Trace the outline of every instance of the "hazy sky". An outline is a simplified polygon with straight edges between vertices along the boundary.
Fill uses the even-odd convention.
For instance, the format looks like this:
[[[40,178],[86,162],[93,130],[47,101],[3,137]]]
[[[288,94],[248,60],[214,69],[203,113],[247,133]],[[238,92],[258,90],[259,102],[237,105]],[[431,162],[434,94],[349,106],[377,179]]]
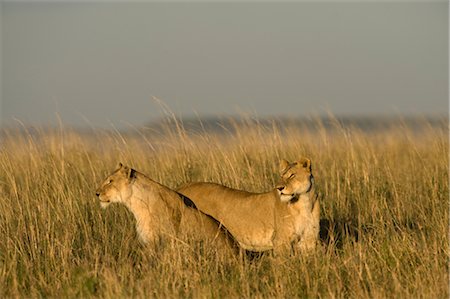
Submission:
[[[8,125],[13,118],[35,124],[55,123],[57,112],[65,124],[107,126],[111,123],[119,127],[127,123],[138,125],[156,119],[161,111],[151,97],[161,98],[176,113],[185,116],[211,116],[250,112],[262,116],[301,116],[331,112],[337,115],[392,115],[405,114],[438,115],[448,114],[448,2],[444,1],[431,3],[421,2],[377,2],[217,3],[166,3],[134,2],[98,3],[80,2],[66,3],[48,2],[28,3],[11,1],[2,3],[1,21],[2,39],[2,121]]]

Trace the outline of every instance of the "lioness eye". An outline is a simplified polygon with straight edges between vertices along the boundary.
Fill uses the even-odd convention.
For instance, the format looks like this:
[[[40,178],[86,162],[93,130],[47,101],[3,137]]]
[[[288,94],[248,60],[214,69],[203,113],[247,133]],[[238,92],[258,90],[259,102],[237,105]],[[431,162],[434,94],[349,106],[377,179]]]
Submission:
[[[291,174],[289,177],[290,180],[292,178],[296,175],[295,174]]]

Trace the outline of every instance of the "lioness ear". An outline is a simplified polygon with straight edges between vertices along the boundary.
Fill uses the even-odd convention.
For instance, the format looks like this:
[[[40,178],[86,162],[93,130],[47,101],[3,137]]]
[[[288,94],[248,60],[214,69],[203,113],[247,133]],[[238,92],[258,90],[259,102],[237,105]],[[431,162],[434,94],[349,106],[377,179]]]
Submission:
[[[123,175],[127,177],[129,174],[130,168],[127,166],[120,163],[119,164],[120,167],[119,170]]]
[[[287,160],[283,159],[281,161],[280,159],[279,168],[279,172],[281,173],[289,166],[289,162]]]
[[[128,171],[127,175],[130,182],[134,180],[136,178],[137,174],[136,170],[135,170],[131,168]]]
[[[301,158],[298,162],[297,160],[297,164],[306,169],[309,171],[311,171],[311,163],[310,159],[306,158]]]
[[[117,168],[117,169],[121,169],[123,166],[124,165],[120,162],[119,161]]]

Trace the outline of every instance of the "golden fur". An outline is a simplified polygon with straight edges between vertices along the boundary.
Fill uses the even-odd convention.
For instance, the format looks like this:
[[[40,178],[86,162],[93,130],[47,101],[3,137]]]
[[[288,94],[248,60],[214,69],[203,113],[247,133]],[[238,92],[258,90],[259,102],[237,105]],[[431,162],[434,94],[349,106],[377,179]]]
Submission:
[[[152,180],[145,175],[119,163],[118,169],[108,176],[96,191],[98,197],[102,208],[106,208],[111,203],[123,203],[133,214],[136,221],[136,229],[140,240],[144,243],[155,244],[160,237],[178,238],[179,233],[185,233],[212,242],[217,246],[232,246],[225,233],[219,226],[217,221],[197,210],[193,202],[186,197]]]
[[[191,199],[201,211],[213,217],[225,226],[242,248],[254,251],[262,251],[272,249],[276,251],[283,251],[287,249],[296,248],[303,252],[309,251],[314,249],[318,238],[319,230],[320,210],[319,201],[314,192],[314,180],[312,175],[310,159],[303,158],[292,164],[283,159],[280,164],[280,171],[281,179],[279,184],[271,191],[264,193],[253,193],[232,189],[215,183],[194,183],[181,187],[178,191]]]

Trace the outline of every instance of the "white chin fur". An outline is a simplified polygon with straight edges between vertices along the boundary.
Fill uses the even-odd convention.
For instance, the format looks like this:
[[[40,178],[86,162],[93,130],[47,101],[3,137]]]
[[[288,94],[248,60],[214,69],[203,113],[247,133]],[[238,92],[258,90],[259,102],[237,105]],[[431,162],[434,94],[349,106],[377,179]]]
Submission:
[[[102,209],[106,209],[109,205],[111,203],[107,202],[100,202],[100,205]]]
[[[294,197],[293,195],[285,194],[281,194],[280,197],[281,202],[289,202]]]

